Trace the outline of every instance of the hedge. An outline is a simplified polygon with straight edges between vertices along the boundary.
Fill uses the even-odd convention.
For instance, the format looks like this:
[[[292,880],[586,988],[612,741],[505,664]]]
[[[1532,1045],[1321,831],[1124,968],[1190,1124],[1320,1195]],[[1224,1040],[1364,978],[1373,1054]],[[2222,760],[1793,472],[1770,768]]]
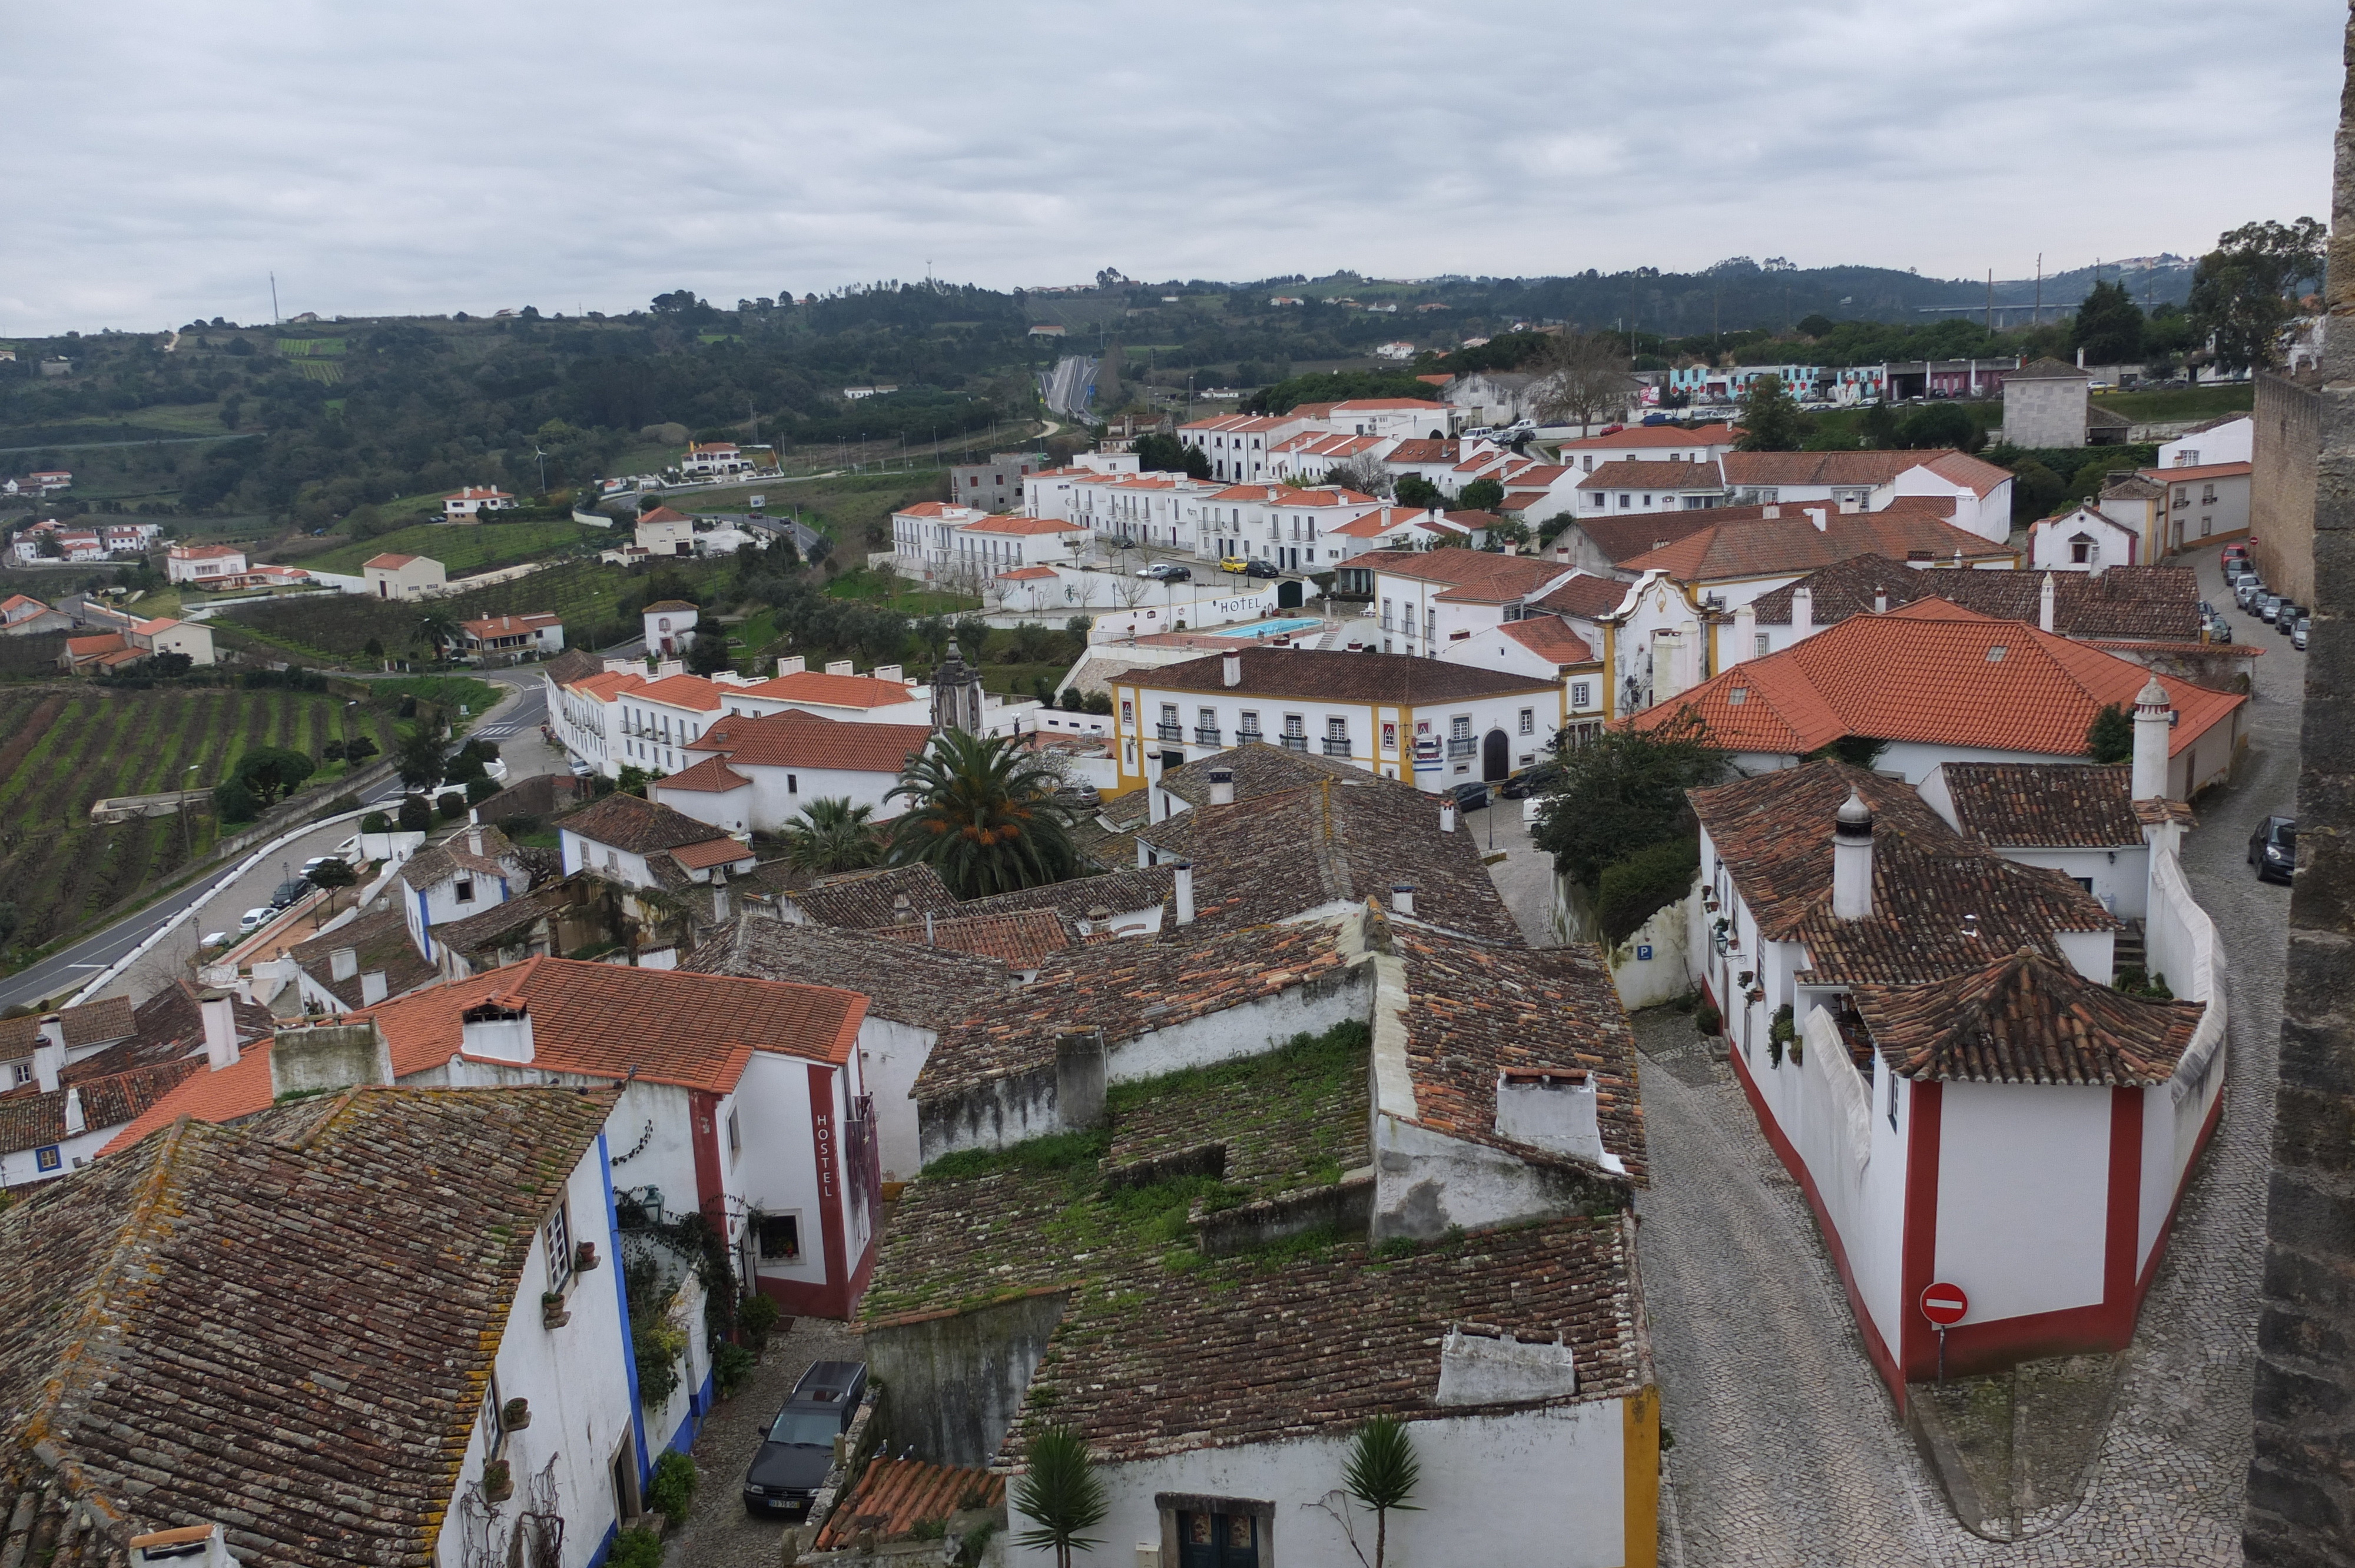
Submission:
[[[1689,893],[1699,866],[1699,842],[1696,836],[1668,841],[1648,846],[1604,868],[1598,882],[1597,913],[1605,941],[1614,945],[1627,939],[1659,910],[1676,902]]]

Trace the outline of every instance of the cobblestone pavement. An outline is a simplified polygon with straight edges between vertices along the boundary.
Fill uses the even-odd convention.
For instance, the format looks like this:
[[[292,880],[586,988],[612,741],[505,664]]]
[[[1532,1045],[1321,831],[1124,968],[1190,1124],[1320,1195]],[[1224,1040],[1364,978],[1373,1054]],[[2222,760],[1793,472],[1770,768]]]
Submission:
[[[2264,813],[2292,810],[2303,658],[2259,621],[2234,615],[2244,638],[2261,646],[2250,753],[2232,784],[2202,800],[2185,860],[2195,892],[2220,927],[2230,959],[2230,1085],[2223,1118],[2176,1221],[2169,1255],[2145,1304],[2124,1389],[2083,1506],[2051,1532],[2017,1544],[1992,1543],[1962,1530],[1913,1450],[1864,1354],[1838,1282],[1798,1189],[1773,1158],[1728,1067],[1702,1047],[1687,1015],[1657,1012],[1637,1019],[1655,1187],[1642,1197],[1642,1266],[1674,1450],[1668,1457],[1673,1507],[1664,1561],[1705,1568],[1739,1564],[2123,1564],[2155,1568],[2238,1563],[2265,1176],[2275,1070],[2287,889],[2255,883],[2244,862],[2246,837]],[[2206,598],[2222,602],[2213,557],[2200,566]]]
[[[815,1361],[825,1359],[863,1360],[863,1344],[842,1322],[800,1318],[789,1335],[773,1336],[747,1388],[714,1408],[691,1450],[698,1476],[696,1500],[687,1521],[670,1534],[665,1561],[677,1568],[775,1568],[786,1520],[749,1518],[741,1504],[740,1488],[745,1469],[758,1446],[758,1432],[783,1404],[803,1372]]]

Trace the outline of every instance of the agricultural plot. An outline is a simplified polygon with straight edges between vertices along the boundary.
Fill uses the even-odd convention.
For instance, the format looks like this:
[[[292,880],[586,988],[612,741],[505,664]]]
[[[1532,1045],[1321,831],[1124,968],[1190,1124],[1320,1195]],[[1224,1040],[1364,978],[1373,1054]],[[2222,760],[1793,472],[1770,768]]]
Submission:
[[[427,556],[441,562],[452,577],[533,560],[581,543],[609,540],[608,534],[563,520],[548,522],[423,524],[339,546],[319,555],[301,557],[299,563],[304,568],[357,577],[365,562],[379,554],[391,553]]]
[[[328,385],[339,385],[345,379],[341,365],[333,360],[314,360],[306,359],[298,361],[295,366],[304,379]]]
[[[267,744],[317,754],[325,741],[339,737],[340,701],[327,694],[204,687],[119,692],[54,686],[0,691],[0,968],[15,968],[25,950],[56,939],[83,921],[168,880],[192,856],[206,853],[216,835],[209,812],[94,826],[88,815],[98,798],[211,786],[222,779],[244,750]],[[376,710],[357,709],[351,721],[388,753],[399,739],[394,719]]]
[[[316,338],[313,339],[280,339],[278,344],[281,354],[295,357],[324,357],[341,356],[346,351],[348,340],[341,338]]]

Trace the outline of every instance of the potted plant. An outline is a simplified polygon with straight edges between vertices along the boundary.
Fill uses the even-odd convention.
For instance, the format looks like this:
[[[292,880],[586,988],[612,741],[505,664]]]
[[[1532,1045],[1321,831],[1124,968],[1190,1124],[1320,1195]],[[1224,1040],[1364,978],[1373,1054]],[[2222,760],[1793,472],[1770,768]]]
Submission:
[[[531,1416],[528,1401],[521,1396],[506,1400],[502,1407],[501,1423],[503,1429],[509,1432],[518,1431],[529,1427]]]
[[[577,1274],[593,1271],[600,1264],[595,1244],[588,1241],[582,1241],[577,1244],[574,1260],[574,1269]]]
[[[494,1504],[503,1502],[513,1495],[513,1482],[510,1466],[506,1460],[489,1460],[485,1465],[482,1484],[482,1492],[485,1501]]]
[[[565,1307],[565,1298],[559,1291],[544,1291],[541,1298],[544,1327],[551,1330],[561,1327],[569,1321],[570,1315]]]

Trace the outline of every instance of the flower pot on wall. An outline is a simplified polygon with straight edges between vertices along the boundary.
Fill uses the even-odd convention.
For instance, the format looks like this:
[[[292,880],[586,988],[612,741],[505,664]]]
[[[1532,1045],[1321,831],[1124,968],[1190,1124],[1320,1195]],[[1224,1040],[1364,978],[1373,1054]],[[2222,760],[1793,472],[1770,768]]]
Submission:
[[[529,1427],[531,1416],[528,1401],[521,1396],[506,1401],[502,1407],[501,1426],[507,1432],[518,1431]]]
[[[509,1465],[505,1460],[492,1460],[485,1463],[482,1483],[482,1492],[485,1501],[495,1504],[502,1502],[513,1496],[513,1480]]]

